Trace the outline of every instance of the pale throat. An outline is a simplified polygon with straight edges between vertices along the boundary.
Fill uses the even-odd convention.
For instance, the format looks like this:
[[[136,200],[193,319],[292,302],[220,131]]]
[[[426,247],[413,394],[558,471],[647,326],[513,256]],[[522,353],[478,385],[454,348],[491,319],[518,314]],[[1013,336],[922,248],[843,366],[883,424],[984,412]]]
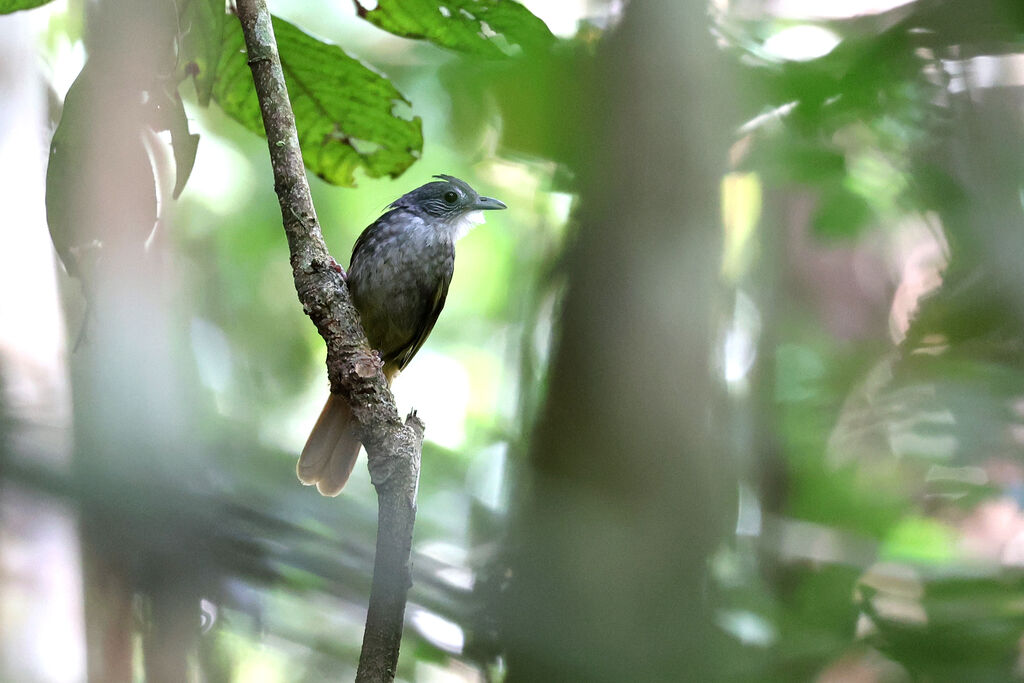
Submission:
[[[461,239],[477,226],[484,223],[486,219],[483,210],[475,210],[461,216],[450,223],[449,228],[451,234],[454,241]]]

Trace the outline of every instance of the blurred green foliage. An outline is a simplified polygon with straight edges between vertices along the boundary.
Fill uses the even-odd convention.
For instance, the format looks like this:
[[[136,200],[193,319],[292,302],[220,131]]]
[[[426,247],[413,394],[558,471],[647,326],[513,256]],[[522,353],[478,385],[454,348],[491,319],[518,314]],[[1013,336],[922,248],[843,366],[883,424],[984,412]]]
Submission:
[[[761,47],[788,23],[766,14],[720,16],[720,28],[737,57],[751,120],[742,130],[739,167],[761,174],[771,209],[760,238],[765,256],[741,286],[774,316],[764,323],[775,350],[774,363],[757,374],[760,404],[741,404],[738,411],[761,413],[750,446],[765,508],[764,531],[748,575],[766,580],[757,590],[742,589],[751,611],[773,625],[772,670],[755,658],[736,677],[772,680],[846,676],[878,680],[1019,680],[1021,612],[1012,593],[1022,574],[1016,548],[1024,442],[1019,438],[1022,336],[1019,277],[1001,255],[1016,251],[1024,221],[1019,196],[1023,98],[1019,84],[999,86],[983,80],[983,62],[1020,59],[1024,19],[1017,2],[915,2],[878,14],[820,23],[840,39],[825,56],[797,62],[775,59]],[[846,328],[825,311],[846,310],[847,321],[858,317],[843,293],[853,286],[863,302],[874,285],[868,263],[879,254],[890,260],[881,298],[865,313],[884,324]],[[922,274],[935,278],[908,303],[901,290]],[[828,239],[816,244],[793,238],[801,228]],[[760,607],[765,589],[776,599]]]

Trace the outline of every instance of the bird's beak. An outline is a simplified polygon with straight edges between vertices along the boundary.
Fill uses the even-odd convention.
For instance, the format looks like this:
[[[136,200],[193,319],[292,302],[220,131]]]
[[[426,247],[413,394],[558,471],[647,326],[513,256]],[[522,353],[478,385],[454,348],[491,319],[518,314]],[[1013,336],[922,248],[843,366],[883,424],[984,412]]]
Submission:
[[[504,203],[496,199],[488,197],[480,196],[474,204],[473,207],[474,210],[495,210],[506,209],[507,207]]]

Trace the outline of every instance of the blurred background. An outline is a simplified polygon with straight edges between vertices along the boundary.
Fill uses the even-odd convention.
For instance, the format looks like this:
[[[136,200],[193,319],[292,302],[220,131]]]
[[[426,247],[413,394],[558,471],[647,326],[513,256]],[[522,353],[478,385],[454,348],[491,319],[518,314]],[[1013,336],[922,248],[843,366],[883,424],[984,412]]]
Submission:
[[[426,424],[410,597],[397,679],[407,681],[627,680],[1000,681],[1024,679],[1024,9],[1019,0],[715,0],[709,3],[505,0],[356,3],[271,0],[288,82],[337,85],[344,119],[348,103],[383,91],[387,106],[364,135],[331,130],[302,139],[317,211],[331,252],[345,266],[354,239],[394,198],[444,172],[509,205],[461,241],[448,303],[427,343],[394,386],[400,411],[416,408]],[[295,480],[295,459],[328,391],[322,343],[295,296],[267,152],[243,106],[249,69],[231,71],[237,20],[211,23],[201,0],[0,0],[0,594],[0,679],[12,681],[322,681],[354,678],[373,563],[377,500],[362,462],[341,497],[326,500]],[[340,47],[365,66],[359,85],[289,63],[286,44],[305,45],[303,34]]]

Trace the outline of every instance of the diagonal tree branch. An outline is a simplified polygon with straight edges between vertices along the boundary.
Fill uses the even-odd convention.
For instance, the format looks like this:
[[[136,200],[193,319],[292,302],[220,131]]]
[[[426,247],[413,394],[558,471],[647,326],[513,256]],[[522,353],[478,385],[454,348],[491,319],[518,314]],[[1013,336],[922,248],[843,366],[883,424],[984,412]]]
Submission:
[[[412,413],[403,423],[364,333],[346,288],[342,269],[329,254],[317,220],[302,161],[298,137],[270,19],[265,0],[237,0],[237,8],[267,136],[274,177],[299,300],[326,343],[328,373],[332,392],[345,398],[361,428],[361,439],[367,450],[372,481],[377,491],[379,511],[376,560],[357,681],[390,681],[394,679],[402,631],[407,593],[411,583],[411,547],[423,430],[422,422]]]

